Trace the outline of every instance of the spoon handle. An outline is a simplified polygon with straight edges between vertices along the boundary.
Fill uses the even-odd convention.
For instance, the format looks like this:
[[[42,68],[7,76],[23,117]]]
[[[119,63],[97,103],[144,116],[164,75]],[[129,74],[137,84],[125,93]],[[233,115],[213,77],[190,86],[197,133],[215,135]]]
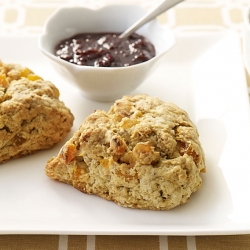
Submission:
[[[140,27],[157,16],[181,2],[185,0],[163,0],[163,1],[148,13],[147,13],[141,18],[131,26],[118,37],[123,38],[127,37]]]

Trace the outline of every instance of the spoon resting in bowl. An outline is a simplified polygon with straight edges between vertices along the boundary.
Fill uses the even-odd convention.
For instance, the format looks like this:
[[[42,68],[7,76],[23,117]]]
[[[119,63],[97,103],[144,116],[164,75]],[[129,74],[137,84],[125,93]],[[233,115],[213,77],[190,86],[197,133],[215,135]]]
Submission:
[[[118,37],[123,38],[127,37],[143,25],[159,15],[165,11],[171,8],[184,0],[163,0],[163,1],[150,11],[147,13],[141,18],[126,30]]]

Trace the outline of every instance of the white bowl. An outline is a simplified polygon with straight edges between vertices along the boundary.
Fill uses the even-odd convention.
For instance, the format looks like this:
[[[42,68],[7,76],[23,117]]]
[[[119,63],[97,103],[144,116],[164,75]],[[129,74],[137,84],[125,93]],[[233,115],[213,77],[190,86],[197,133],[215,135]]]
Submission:
[[[77,86],[87,98],[98,101],[113,101],[119,98],[137,88],[153,70],[156,63],[175,43],[175,39],[171,30],[160,25],[157,20],[153,20],[145,25],[136,32],[146,37],[154,44],[156,52],[156,56],[148,61],[139,64],[126,67],[105,67],[81,66],[65,61],[55,56],[54,51],[55,46],[62,40],[70,37],[76,34],[83,33],[106,32],[121,32],[125,30],[143,15],[146,13],[141,7],[132,5],[109,5],[98,10],[94,10],[82,7],[62,8],[56,11],[45,24],[44,32],[39,39],[39,48],[51,61],[55,69],[67,79],[69,83]]]
[[[243,42],[244,56],[246,68],[250,76],[250,4],[246,9],[245,13],[244,14],[244,37]]]

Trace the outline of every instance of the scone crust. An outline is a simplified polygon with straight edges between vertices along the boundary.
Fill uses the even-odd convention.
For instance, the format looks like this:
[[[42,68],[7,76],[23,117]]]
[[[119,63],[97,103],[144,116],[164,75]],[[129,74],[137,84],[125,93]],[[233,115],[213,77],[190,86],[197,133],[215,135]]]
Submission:
[[[71,112],[59,99],[59,91],[51,82],[43,80],[28,69],[18,64],[4,64],[0,62],[0,163],[3,163],[12,158],[16,158],[36,152],[38,150],[50,148],[61,140],[71,129],[74,118]]]
[[[88,116],[79,129],[60,151],[57,157],[50,160],[46,166],[46,173],[50,178],[71,184],[76,188],[85,193],[97,195],[107,200],[111,200],[124,207],[158,210],[169,210],[188,201],[192,193],[198,190],[202,183],[200,172],[205,172],[205,159],[203,150],[199,141],[199,136],[196,128],[189,118],[186,112],[172,103],[165,103],[157,98],[146,95],[137,95],[135,96],[125,96],[121,99],[117,100],[108,113],[99,109],[89,116]]]

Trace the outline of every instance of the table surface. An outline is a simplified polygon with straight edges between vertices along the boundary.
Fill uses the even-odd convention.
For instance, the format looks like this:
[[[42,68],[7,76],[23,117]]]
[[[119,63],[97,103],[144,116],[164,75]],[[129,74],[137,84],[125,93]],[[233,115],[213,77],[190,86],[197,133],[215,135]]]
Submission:
[[[125,236],[108,235],[110,236],[92,235],[0,235],[0,250],[14,250],[18,249],[29,250],[39,249],[54,250],[85,250],[133,249],[168,250],[189,249],[187,250],[238,249],[243,250],[250,249],[250,235],[204,236]],[[241,40],[243,36],[243,14],[250,0],[187,0],[163,14],[159,17],[159,21],[169,26],[177,35],[192,32],[198,33],[221,32],[226,29],[231,29],[237,32]],[[40,34],[44,23],[54,10],[63,6],[85,6],[93,8],[98,8],[108,4],[116,3],[114,0],[52,0],[48,1],[36,0],[7,0],[0,0],[0,36],[13,35],[29,35]],[[123,0],[118,3],[137,4],[149,10],[155,4],[161,1],[143,0]],[[250,86],[250,77],[246,71],[247,86]]]

